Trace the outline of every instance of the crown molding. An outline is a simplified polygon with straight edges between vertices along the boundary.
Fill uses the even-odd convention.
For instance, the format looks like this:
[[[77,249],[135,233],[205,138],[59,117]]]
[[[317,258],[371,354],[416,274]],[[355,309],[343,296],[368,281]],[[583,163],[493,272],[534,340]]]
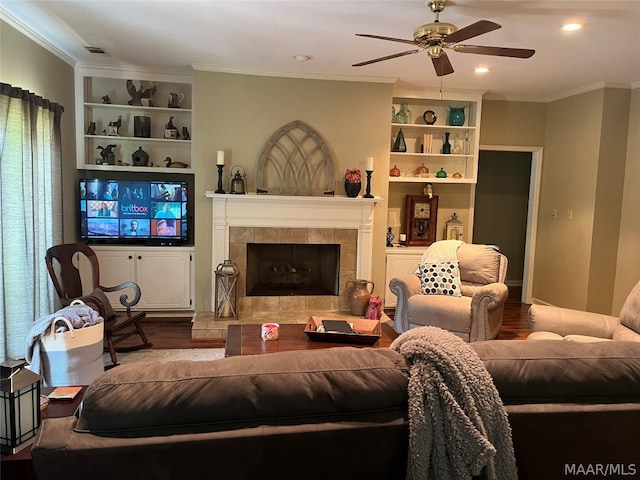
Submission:
[[[10,25],[22,34],[66,63],[73,67],[75,67],[77,63],[75,59],[71,57],[68,53],[62,50],[29,27],[1,6],[0,7],[0,19]]]

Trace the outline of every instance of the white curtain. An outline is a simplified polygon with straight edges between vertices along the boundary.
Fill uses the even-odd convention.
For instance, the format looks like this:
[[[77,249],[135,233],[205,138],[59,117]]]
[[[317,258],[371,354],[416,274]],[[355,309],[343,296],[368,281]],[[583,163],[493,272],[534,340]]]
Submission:
[[[28,330],[35,319],[43,315],[53,312],[55,295],[46,268],[44,257],[47,248],[62,241],[61,170],[61,134],[60,123],[63,107],[24,90],[0,82],[0,236],[1,240],[0,261],[0,362],[10,358],[23,358],[25,354],[25,341]]]

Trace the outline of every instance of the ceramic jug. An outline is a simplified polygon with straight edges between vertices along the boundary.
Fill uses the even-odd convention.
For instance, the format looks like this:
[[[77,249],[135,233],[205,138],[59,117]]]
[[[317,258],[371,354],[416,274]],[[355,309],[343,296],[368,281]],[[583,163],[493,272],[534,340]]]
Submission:
[[[363,279],[358,279],[354,280],[351,280],[347,282],[346,286],[348,290],[348,302],[351,315],[364,316],[368,307],[369,301],[374,289],[374,283]]]
[[[180,108],[181,103],[184,99],[184,94],[182,93],[169,93],[169,98],[168,107],[171,108]]]

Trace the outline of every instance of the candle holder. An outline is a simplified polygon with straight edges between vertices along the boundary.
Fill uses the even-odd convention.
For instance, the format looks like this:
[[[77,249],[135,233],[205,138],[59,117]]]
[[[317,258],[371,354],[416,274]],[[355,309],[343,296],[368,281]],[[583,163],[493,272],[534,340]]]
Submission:
[[[374,198],[374,196],[370,194],[371,190],[371,176],[373,171],[371,170],[366,170],[367,180],[366,188],[366,192],[363,198]]]
[[[216,191],[214,192],[217,194],[223,194],[227,193],[223,190],[223,179],[222,181],[223,175],[223,171],[224,165],[217,164],[218,172],[218,187]]]

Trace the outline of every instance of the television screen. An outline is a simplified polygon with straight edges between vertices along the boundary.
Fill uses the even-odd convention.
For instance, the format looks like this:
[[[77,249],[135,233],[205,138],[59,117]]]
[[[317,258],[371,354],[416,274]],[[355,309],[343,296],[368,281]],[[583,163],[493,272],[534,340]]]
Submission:
[[[81,179],[79,183],[80,195],[80,210],[81,238],[96,243],[122,243],[181,244],[188,240],[187,225],[188,182],[172,181]]]

